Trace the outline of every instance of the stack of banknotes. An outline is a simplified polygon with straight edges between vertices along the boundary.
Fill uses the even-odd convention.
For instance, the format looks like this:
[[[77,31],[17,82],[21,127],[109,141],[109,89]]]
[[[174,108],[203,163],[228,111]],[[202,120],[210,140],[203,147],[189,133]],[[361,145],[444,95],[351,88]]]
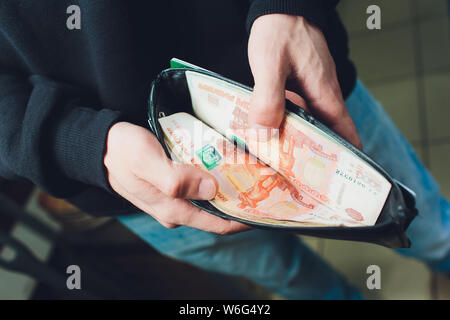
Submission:
[[[297,115],[287,112],[279,130],[256,130],[248,126],[248,114],[251,92],[238,86],[203,74],[187,71],[186,76],[190,92],[194,116],[187,113],[177,113],[158,119],[173,159],[196,166],[211,173],[218,182],[218,192],[211,204],[228,215],[249,221],[288,226],[370,226],[375,224],[391,189],[391,184],[377,171],[337,141]]]

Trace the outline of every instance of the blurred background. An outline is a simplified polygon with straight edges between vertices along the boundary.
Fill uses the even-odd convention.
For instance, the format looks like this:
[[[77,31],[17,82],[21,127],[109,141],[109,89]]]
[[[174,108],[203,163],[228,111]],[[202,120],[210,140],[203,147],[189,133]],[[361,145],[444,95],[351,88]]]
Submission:
[[[278,298],[242,279],[232,279],[208,273],[161,256],[134,236],[109,219],[96,220],[86,226],[83,221],[90,219],[65,202],[49,197],[25,182],[11,182],[0,180],[0,235],[10,235],[28,248],[21,247],[16,243],[0,246],[0,294],[0,299],[23,299],[111,297],[172,298]],[[448,0],[341,0],[338,9],[349,33],[351,56],[357,67],[359,76],[375,97],[381,102],[396,124],[412,144],[422,161],[431,171],[440,184],[444,195],[450,197],[450,82],[450,33]],[[392,251],[376,245],[303,237],[306,243],[334,266],[369,299],[450,299],[449,281],[430,272],[422,263],[399,256]],[[89,296],[78,295],[65,290],[66,267],[72,264],[80,265]],[[382,273],[382,290],[368,290],[366,286],[366,267],[373,264],[380,266]],[[366,25],[366,7],[375,3],[381,7],[381,30],[367,30]],[[71,228],[61,229],[61,212],[65,222],[70,221]],[[10,267],[28,273],[10,271]],[[14,213],[6,216],[5,211]]]

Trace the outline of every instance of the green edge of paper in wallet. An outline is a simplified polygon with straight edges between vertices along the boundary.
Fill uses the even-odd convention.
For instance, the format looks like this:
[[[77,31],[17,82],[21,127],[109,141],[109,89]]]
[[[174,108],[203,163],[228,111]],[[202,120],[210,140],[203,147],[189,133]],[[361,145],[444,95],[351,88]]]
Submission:
[[[148,123],[169,156],[173,161],[192,165],[209,172],[218,181],[218,190],[215,198],[209,201],[189,200],[194,205],[210,213],[226,219],[231,219],[256,227],[327,238],[369,242],[395,248],[411,246],[405,232],[411,222],[417,214],[414,192],[396,180],[365,154],[328,128],[313,116],[286,99],[286,115],[278,130],[259,130],[248,127],[248,115],[252,89],[207,70],[175,58],[171,62],[171,68],[162,71],[153,82],[149,99]]]

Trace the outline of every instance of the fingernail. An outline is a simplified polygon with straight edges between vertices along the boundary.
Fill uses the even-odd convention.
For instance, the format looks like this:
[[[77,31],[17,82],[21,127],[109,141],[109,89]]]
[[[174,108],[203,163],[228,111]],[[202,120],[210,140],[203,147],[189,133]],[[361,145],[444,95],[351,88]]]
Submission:
[[[257,137],[258,141],[262,142],[266,142],[270,140],[273,136],[275,136],[277,129],[275,129],[271,127],[264,126],[259,124],[254,124],[252,127],[257,130]]]
[[[212,180],[208,179],[202,179],[199,186],[199,194],[200,198],[207,200],[213,199],[216,193],[216,186],[214,182]]]

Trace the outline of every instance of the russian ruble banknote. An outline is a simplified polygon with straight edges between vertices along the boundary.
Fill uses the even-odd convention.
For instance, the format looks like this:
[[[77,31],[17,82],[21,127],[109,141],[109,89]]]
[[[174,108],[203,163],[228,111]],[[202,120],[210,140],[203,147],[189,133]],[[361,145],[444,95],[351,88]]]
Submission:
[[[211,203],[226,213],[246,219],[269,221],[278,224],[287,224],[298,223],[316,225],[370,226],[375,224],[389,193],[391,185],[384,177],[363,160],[336,140],[295,114],[287,112],[280,129],[262,138],[267,132],[258,132],[248,126],[248,114],[251,92],[238,86],[219,79],[187,70],[186,75],[195,116],[182,113],[159,119],[170,146],[178,150],[175,154],[184,162],[192,163],[202,155],[202,159],[221,159],[212,166],[202,161],[194,164],[213,173],[219,181],[219,194]]]
[[[297,190],[287,179],[269,166],[260,161],[250,153],[239,147],[205,124],[188,113],[178,113],[158,119],[164,132],[167,145],[172,154],[172,158],[208,171],[217,179],[219,188],[216,197],[210,202],[218,209],[232,216],[251,221],[281,225],[342,225],[361,225],[348,217],[340,218],[333,211],[305,193]]]

